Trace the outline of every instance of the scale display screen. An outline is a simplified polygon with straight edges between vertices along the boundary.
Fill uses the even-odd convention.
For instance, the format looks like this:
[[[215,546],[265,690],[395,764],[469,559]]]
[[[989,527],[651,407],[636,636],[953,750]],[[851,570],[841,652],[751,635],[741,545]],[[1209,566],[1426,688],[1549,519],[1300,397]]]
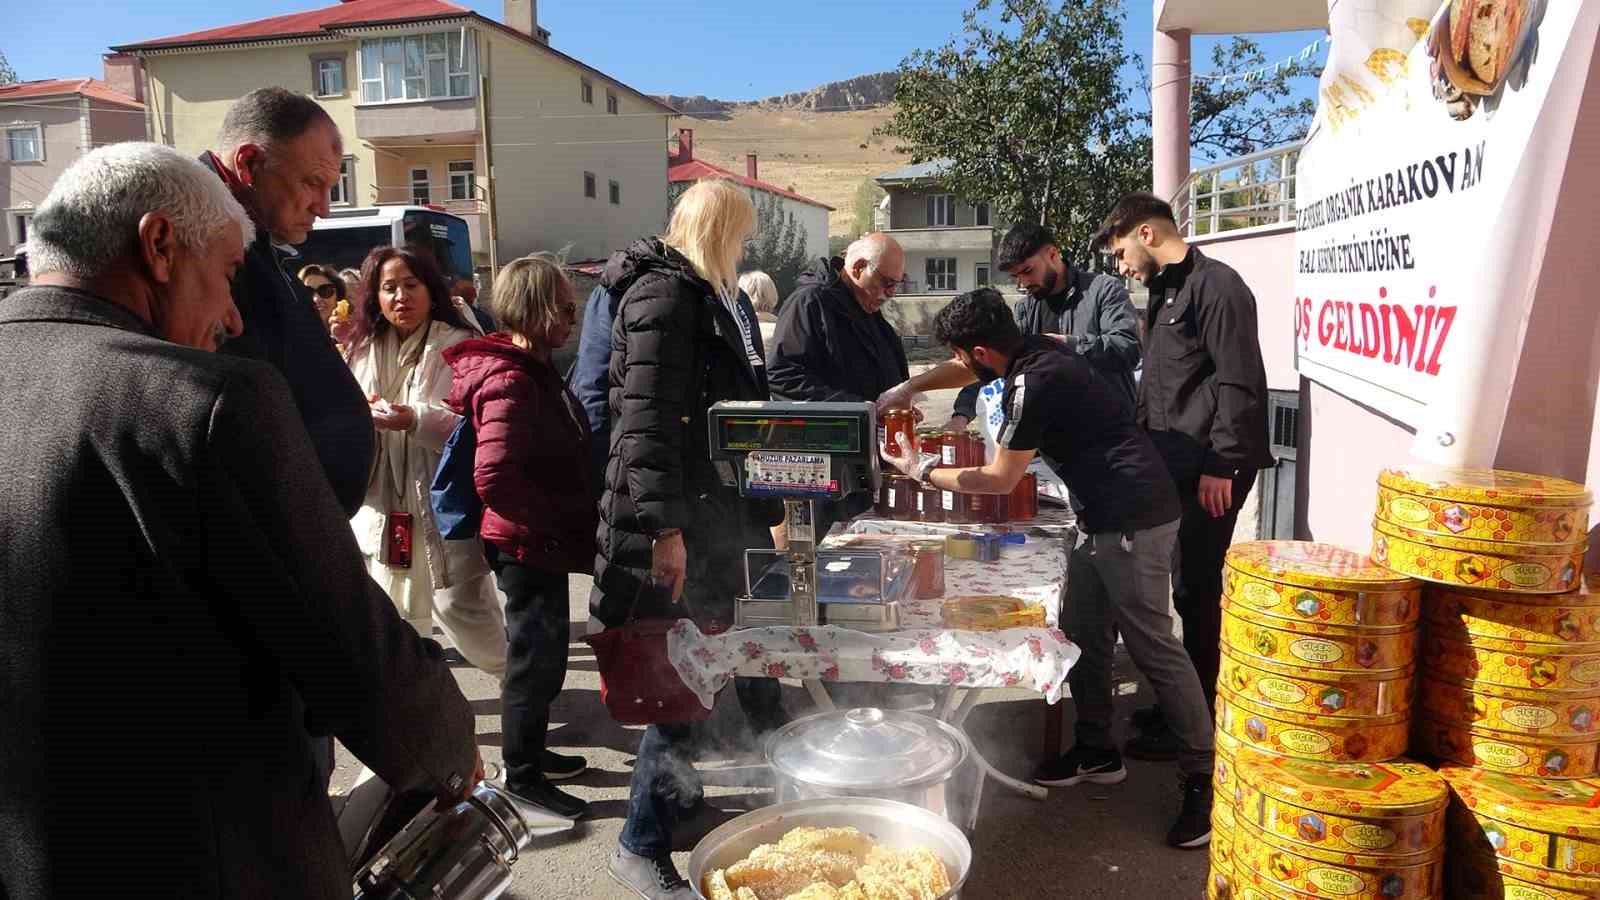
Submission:
[[[720,418],[720,448],[726,451],[747,451],[764,450],[840,454],[856,454],[861,452],[862,419],[849,417],[745,417],[731,416]]]

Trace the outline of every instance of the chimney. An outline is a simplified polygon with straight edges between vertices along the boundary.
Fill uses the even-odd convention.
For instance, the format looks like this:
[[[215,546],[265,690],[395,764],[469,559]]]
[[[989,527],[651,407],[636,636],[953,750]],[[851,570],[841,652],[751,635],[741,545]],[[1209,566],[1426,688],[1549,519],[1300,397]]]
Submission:
[[[693,152],[693,129],[685,128],[680,128],[678,134],[678,155],[676,160],[678,164],[690,162],[694,159]]]
[[[753,180],[758,180],[758,168],[757,153],[751,152],[746,155],[747,171],[747,177]]]
[[[144,82],[141,59],[131,54],[116,53],[103,55],[103,78],[113,90],[131,97],[140,102],[144,101]]]
[[[511,28],[524,34],[537,41],[540,37],[537,14],[537,0],[504,0],[504,24]]]

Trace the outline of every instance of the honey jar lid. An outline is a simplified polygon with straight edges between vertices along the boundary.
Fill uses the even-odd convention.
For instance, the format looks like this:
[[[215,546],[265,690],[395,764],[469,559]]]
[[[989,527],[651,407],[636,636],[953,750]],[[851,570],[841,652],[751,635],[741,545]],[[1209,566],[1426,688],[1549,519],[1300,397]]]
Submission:
[[[1239,779],[1257,791],[1308,810],[1333,812],[1352,817],[1379,818],[1424,815],[1440,811],[1450,795],[1445,780],[1430,768],[1404,758],[1383,762],[1329,762],[1270,756],[1244,748],[1234,759]]]
[[[1420,582],[1380,566],[1367,555],[1330,544],[1298,541],[1256,541],[1231,546],[1225,557],[1228,566],[1245,575],[1269,581],[1322,590],[1383,592],[1419,590]]]
[[[1456,765],[1445,765],[1438,771],[1461,800],[1474,814],[1542,833],[1560,834],[1594,840],[1600,838],[1600,779],[1547,779],[1515,775]]]
[[[1578,507],[1587,508],[1592,503],[1592,495],[1584,485],[1560,478],[1503,470],[1451,467],[1417,463],[1383,470],[1379,475],[1379,485],[1395,490],[1436,499],[1515,508]]]

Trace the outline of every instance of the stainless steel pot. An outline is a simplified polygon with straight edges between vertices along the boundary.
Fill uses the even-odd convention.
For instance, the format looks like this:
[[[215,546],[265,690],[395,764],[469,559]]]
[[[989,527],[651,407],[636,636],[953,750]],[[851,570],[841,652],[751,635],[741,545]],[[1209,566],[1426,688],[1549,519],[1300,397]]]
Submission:
[[[981,784],[968,738],[956,728],[931,717],[911,712],[866,708],[815,714],[792,722],[770,735],[765,746],[767,760],[773,771],[778,802],[817,798],[874,797],[912,804],[939,815],[964,828],[974,827]]]
[[[953,888],[937,900],[956,900],[971,868],[971,846],[963,832],[941,816],[906,803],[874,798],[807,799],[777,804],[739,816],[708,833],[692,850],[688,865],[688,876],[697,897],[706,900],[702,886],[706,874],[740,861],[758,845],[775,843],[791,829],[801,826],[824,827],[855,827],[881,844],[898,848],[926,847],[945,862]]]
[[[353,890],[357,900],[495,900],[511,885],[511,867],[535,837],[573,828],[575,822],[523,801],[488,780],[480,782],[468,798],[449,811],[435,816],[427,812],[418,815],[357,872]]]

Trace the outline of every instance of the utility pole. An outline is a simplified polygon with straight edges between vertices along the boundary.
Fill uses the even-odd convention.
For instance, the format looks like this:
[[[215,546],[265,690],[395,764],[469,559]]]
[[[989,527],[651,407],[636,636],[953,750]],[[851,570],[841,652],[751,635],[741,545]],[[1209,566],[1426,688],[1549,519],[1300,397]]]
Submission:
[[[498,211],[495,192],[495,168],[490,109],[489,80],[488,76],[491,46],[485,42],[479,68],[478,105],[483,137],[485,161],[488,174],[487,192],[487,233],[491,292],[494,278],[498,275],[498,228],[497,221]]]

